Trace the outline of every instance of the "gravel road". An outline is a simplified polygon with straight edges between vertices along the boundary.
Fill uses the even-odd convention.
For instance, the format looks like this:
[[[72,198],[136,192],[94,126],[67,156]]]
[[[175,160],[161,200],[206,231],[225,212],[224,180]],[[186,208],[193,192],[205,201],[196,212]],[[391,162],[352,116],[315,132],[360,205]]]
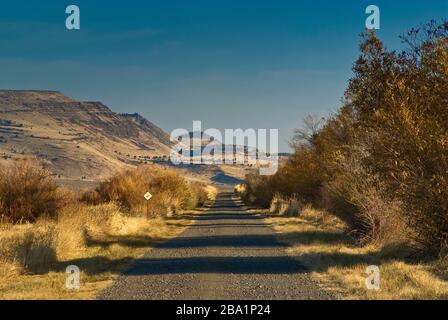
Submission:
[[[261,217],[247,213],[241,203],[234,199],[232,192],[221,192],[213,206],[205,213],[194,217],[195,223],[179,236],[149,251],[143,258],[139,260],[111,286],[99,294],[98,299],[147,299],[151,300],[202,299],[256,299],[332,299],[331,295],[320,288],[311,279],[305,268],[297,261],[287,256],[284,245],[278,242],[272,229]]]

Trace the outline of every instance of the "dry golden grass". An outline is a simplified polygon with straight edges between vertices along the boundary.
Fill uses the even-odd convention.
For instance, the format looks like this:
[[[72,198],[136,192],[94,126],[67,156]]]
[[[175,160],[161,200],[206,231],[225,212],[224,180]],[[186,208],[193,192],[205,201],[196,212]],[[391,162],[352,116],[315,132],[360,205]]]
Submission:
[[[61,204],[61,200],[59,190],[57,185],[51,177],[51,173],[29,161],[17,161],[14,165],[8,166],[0,166],[0,216],[1,220],[11,222],[32,222],[41,216],[55,216]]]
[[[355,244],[352,238],[347,235],[344,223],[334,216],[327,215],[323,212],[307,207],[300,212],[300,217],[291,217],[268,215],[267,221],[272,224],[282,242],[290,245],[289,253],[310,268],[312,276],[325,287],[342,298],[349,299],[448,299],[448,272],[447,263],[442,261],[430,262],[424,262],[406,259],[409,255],[409,248],[398,245],[394,247],[381,247],[372,245],[360,247]],[[380,290],[370,290],[366,289],[365,281],[368,275],[365,268],[370,265],[377,265],[380,269]]]
[[[116,174],[101,184],[97,190],[85,193],[81,198],[75,192],[63,189],[58,186],[47,171],[27,161],[23,161],[9,167],[0,167],[0,278],[0,299],[93,299],[96,293],[107,285],[135,259],[141,256],[149,248],[160,242],[177,235],[194,220],[183,213],[195,214],[200,211],[195,209],[198,205],[202,206],[216,197],[217,189],[202,183],[193,182],[189,183],[174,171],[154,165],[141,167]],[[65,288],[66,275],[64,270],[72,264],[81,269],[81,289],[71,292]],[[146,192],[151,192],[153,196],[150,202],[143,197]]]
[[[237,184],[234,189],[235,193],[236,193],[241,195],[245,193],[246,189],[246,188],[245,184]]]
[[[0,278],[0,299],[93,299],[97,293],[108,285],[136,258],[140,257],[152,246],[178,234],[193,221],[187,215],[170,218],[151,218],[125,215],[114,203],[96,206],[75,205],[61,211],[57,221],[39,220],[36,224],[20,225],[2,225],[0,235]],[[66,275],[65,270],[68,265],[77,265],[81,271],[81,286],[79,290],[69,290],[65,288]],[[194,214],[199,211],[187,211],[183,213]]]
[[[207,195],[209,201],[213,201],[215,200],[218,193],[218,189],[215,187],[210,185],[206,185],[208,186],[205,186],[205,191]]]
[[[272,213],[277,213],[281,215],[292,216],[298,216],[304,206],[301,202],[296,196],[288,197],[283,197],[277,193],[273,198],[271,202],[270,209],[269,211]]]
[[[94,191],[85,192],[81,200],[87,203],[94,204],[116,202],[127,211],[133,214],[144,214],[148,216],[165,216],[170,215],[184,209],[191,209],[204,204],[206,201],[214,199],[212,189],[205,184],[194,182],[189,183],[175,171],[156,165],[145,165],[134,169],[130,169],[116,174],[101,183],[99,187]],[[154,197],[148,202],[143,196],[146,192],[150,192]]]

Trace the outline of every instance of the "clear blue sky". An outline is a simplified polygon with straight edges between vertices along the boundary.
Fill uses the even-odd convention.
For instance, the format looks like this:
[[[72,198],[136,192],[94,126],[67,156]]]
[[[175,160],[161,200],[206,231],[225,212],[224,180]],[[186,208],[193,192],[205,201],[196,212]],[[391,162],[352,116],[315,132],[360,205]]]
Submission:
[[[2,2],[0,9],[0,88],[59,90],[80,100],[100,100],[118,112],[138,112],[168,131],[178,127],[191,128],[193,120],[202,120],[206,128],[280,128],[280,146],[282,151],[288,151],[287,143],[305,115],[310,114],[327,115],[338,108],[351,71],[351,67],[358,54],[359,34],[363,31],[367,4],[377,4],[381,10],[381,29],[379,34],[389,48],[400,49],[399,36],[407,30],[431,19],[441,19],[448,16],[448,0],[376,1],[351,0],[339,1],[264,1],[260,0],[232,1],[210,1],[168,0],[152,1],[19,0]],[[81,8],[81,31],[67,31],[65,27],[65,6],[75,4]]]

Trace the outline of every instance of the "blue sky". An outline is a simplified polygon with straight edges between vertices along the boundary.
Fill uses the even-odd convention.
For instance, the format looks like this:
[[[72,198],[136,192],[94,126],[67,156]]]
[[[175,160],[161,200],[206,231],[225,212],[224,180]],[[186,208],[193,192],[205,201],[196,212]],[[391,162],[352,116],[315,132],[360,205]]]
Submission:
[[[282,151],[288,151],[288,141],[306,114],[327,115],[337,109],[351,73],[351,67],[358,55],[359,34],[364,30],[366,16],[365,9],[371,3],[381,8],[381,28],[379,35],[390,49],[401,49],[398,37],[407,30],[431,19],[441,19],[448,16],[448,0],[376,1],[351,0],[339,1],[257,1],[253,0],[199,1],[139,1],[29,0],[4,3],[0,6],[0,89],[45,89],[58,90],[79,100],[100,100],[117,112],[138,112],[168,131],[177,128],[191,128],[193,120],[202,120],[205,128],[278,128],[280,132],[280,147]],[[81,31],[69,31],[65,29],[65,7],[71,4],[79,5],[81,12]]]

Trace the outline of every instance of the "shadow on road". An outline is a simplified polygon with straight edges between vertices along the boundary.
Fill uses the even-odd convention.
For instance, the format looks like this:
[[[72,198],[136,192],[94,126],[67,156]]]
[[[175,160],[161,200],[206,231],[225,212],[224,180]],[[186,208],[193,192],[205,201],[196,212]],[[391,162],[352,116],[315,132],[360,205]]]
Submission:
[[[254,235],[247,234],[243,235],[233,236],[195,237],[179,237],[166,242],[162,242],[156,246],[161,249],[199,248],[197,247],[261,247],[265,248],[270,247],[284,247],[285,245],[278,242],[275,236],[271,235]],[[153,244],[160,239],[157,239],[144,236],[135,236],[131,237],[125,236],[115,236],[105,240],[91,240],[87,243],[91,246],[109,246],[114,244],[118,244],[136,247],[147,247],[151,244]]]
[[[231,185],[233,185],[238,184],[242,182],[242,180],[228,175],[223,172],[220,172],[211,178],[212,181],[216,183]]]
[[[150,275],[173,274],[210,273],[241,274],[285,274],[304,273],[309,271],[298,263],[291,263],[291,258],[288,256],[264,257],[210,257],[175,258],[164,258],[160,259],[154,258],[145,258],[138,260],[137,264],[123,274],[128,275]],[[109,270],[114,265],[126,263],[132,261],[131,259],[111,260],[105,257],[90,257],[92,258],[77,259],[58,264],[57,269],[64,270],[66,266],[72,264],[76,265],[84,272],[90,275],[100,274]]]
[[[144,259],[126,274],[133,275],[164,274],[171,273],[181,274],[190,273],[215,273],[238,274],[280,274],[303,273],[307,270],[299,264],[295,263],[291,263],[291,258],[287,256],[269,257],[210,257],[175,258],[153,259]]]
[[[246,234],[234,236],[229,235],[208,237],[181,237],[161,244],[158,248],[167,249],[187,248],[208,247],[264,247],[262,248],[271,247],[281,247],[286,245],[279,243],[274,235],[255,235]]]

